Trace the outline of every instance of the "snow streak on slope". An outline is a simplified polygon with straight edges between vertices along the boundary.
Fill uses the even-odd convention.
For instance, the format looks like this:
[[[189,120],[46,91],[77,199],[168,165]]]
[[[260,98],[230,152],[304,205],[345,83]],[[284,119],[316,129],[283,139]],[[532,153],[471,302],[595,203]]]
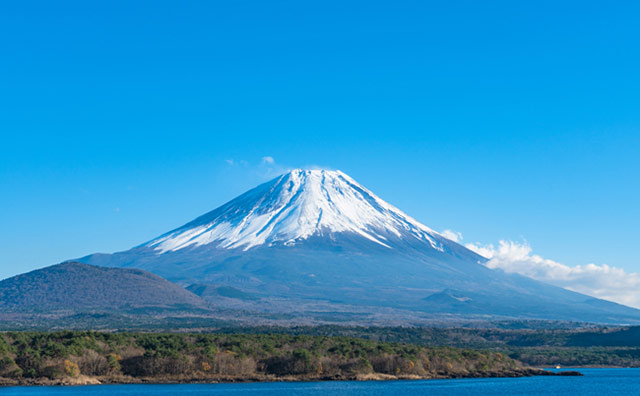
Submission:
[[[357,234],[390,249],[388,241],[391,237],[417,239],[428,243],[433,249],[442,250],[442,246],[434,236],[438,234],[384,201],[340,171],[315,170],[294,170],[271,181],[257,187],[216,209],[181,227],[143,245],[154,248],[160,253],[179,250],[187,247],[211,244],[221,248],[249,248],[260,245],[281,243],[289,245],[314,235],[348,232]]]

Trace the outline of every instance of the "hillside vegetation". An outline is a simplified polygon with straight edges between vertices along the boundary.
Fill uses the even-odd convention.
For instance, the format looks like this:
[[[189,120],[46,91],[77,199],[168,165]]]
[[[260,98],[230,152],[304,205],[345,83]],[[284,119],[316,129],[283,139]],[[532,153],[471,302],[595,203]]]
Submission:
[[[257,327],[226,330],[253,333],[273,333],[300,334],[327,336],[344,336],[357,337],[382,342],[408,343],[431,347],[450,346],[500,352],[529,366],[595,366],[640,367],[640,327],[606,327],[538,329],[524,328],[445,328],[399,327],[300,326],[298,327]],[[512,327],[518,323],[505,323]]]
[[[16,276],[0,281],[0,314],[32,312],[40,312],[49,315],[58,311],[80,312],[86,310],[124,311],[139,308],[178,308],[182,310],[191,310],[200,309],[206,306],[206,302],[199,297],[179,286],[146,271],[135,269],[105,268],[74,262],[66,262]]]
[[[443,347],[431,348],[407,344],[389,343],[346,337],[304,336],[277,334],[169,334],[79,332],[65,331],[52,333],[40,332],[12,332],[0,334],[0,383],[11,384],[172,382],[359,379],[427,378],[536,375],[548,372],[527,368],[500,353]]]

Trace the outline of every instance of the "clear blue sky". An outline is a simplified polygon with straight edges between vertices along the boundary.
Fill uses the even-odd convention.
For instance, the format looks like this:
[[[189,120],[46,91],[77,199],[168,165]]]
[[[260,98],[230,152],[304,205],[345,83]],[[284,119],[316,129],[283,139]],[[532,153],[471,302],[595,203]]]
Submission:
[[[637,2],[483,2],[325,1],[278,2],[217,1],[187,2],[4,2],[0,8],[0,278],[91,253],[124,250],[152,238],[222,204],[285,167],[323,166],[344,171],[385,199],[436,230],[451,229],[462,232],[466,241],[527,240],[538,254],[572,265],[592,263],[613,265],[640,272],[638,253],[640,208],[640,9]],[[276,165],[260,164],[264,156],[274,157]]]

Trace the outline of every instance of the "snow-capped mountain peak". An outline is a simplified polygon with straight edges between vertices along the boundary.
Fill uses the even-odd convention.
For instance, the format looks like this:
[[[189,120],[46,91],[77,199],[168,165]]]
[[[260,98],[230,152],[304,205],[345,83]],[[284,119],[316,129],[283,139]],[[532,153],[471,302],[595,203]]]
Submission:
[[[390,249],[388,238],[414,238],[426,242],[436,249],[442,250],[437,233],[381,199],[341,171],[295,169],[251,190],[218,208],[181,227],[143,245],[153,248],[159,253],[197,246],[213,244],[220,248],[242,248],[246,250],[259,245],[285,244],[290,245],[314,235],[325,235],[335,233],[353,233]]]
[[[491,269],[483,265],[485,258],[431,230],[379,198],[342,172],[322,170],[294,170],[259,186],[185,225],[147,243],[123,252],[90,255],[76,261],[93,265],[143,269],[184,285],[192,285],[218,307],[242,316],[263,313],[272,321],[275,313],[288,323],[332,322],[332,317],[340,323],[401,323],[414,324],[432,320],[472,319],[476,324],[478,320],[514,318],[566,320],[607,323],[640,323],[640,313],[635,310],[541,283],[525,277]],[[236,290],[241,297],[218,293],[222,286]]]

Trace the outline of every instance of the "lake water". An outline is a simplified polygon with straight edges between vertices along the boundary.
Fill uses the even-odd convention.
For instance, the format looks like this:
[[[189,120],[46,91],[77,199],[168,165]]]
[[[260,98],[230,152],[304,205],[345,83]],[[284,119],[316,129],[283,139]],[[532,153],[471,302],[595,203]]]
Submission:
[[[119,396],[194,395],[198,396],[219,395],[239,396],[253,394],[268,395],[291,395],[314,396],[326,395],[339,396],[393,396],[398,395],[463,396],[489,395],[496,396],[528,396],[551,395],[574,396],[580,395],[591,396],[640,396],[640,369],[579,369],[585,377],[545,377],[437,380],[370,382],[320,382],[298,383],[204,384],[182,385],[113,385],[66,387],[22,387],[0,388],[0,395],[30,395],[93,396],[114,395]]]

